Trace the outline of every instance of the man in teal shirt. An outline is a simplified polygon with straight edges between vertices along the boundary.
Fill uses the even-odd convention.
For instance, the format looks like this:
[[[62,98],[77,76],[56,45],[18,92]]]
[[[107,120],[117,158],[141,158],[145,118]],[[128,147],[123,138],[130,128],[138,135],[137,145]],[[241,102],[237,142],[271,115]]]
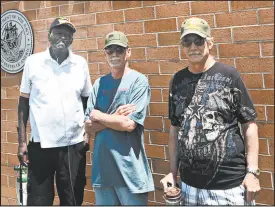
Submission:
[[[144,122],[146,115],[146,108],[150,101],[150,89],[147,78],[142,74],[128,67],[128,60],[131,55],[131,50],[128,46],[128,40],[124,33],[116,31],[110,33],[106,36],[104,52],[111,70],[110,73],[96,80],[94,85],[92,94],[89,97],[85,120],[85,131],[89,137],[95,132],[95,140],[93,153],[92,170],[92,184],[95,190],[96,205],[147,205],[148,199],[148,192],[154,191],[153,178],[148,163],[144,147]]]

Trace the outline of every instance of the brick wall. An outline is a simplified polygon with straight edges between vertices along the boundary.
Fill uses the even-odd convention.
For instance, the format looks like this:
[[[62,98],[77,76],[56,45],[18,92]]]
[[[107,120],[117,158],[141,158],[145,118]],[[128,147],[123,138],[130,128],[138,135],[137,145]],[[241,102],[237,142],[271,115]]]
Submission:
[[[88,62],[92,81],[108,72],[102,50],[104,43],[104,37],[109,31],[120,30],[126,33],[132,48],[131,67],[143,73],[148,77],[152,91],[152,96],[145,123],[145,144],[149,162],[155,181],[156,191],[149,194],[149,205],[163,205],[162,192],[159,181],[168,171],[169,164],[168,149],[168,132],[170,124],[168,117],[168,84],[172,74],[186,66],[187,62],[179,43],[179,36],[180,26],[183,20],[191,16],[201,17],[208,21],[211,27],[215,42],[215,46],[212,52],[219,61],[232,65],[238,68],[248,88],[258,113],[258,120],[260,144],[259,166],[261,170],[260,178],[262,190],[256,201],[259,204],[274,204],[274,66],[274,1],[218,1],[212,2],[192,1],[117,1],[113,2],[107,1],[92,2],[76,1],[20,1],[6,2],[1,1],[1,13],[10,9],[16,9],[22,11],[27,17],[33,27],[34,37],[34,53],[45,50],[47,46],[47,33],[51,22],[56,16],[61,15],[68,17],[77,27],[73,47],[74,52],[86,58]],[[16,157],[17,147],[17,136],[16,132],[17,118],[17,106],[22,72],[17,74],[9,74],[1,70],[1,205],[16,205],[14,165],[19,164]],[[87,169],[88,183],[85,190],[84,205],[92,205],[95,201],[94,193],[90,183],[91,169],[90,158],[91,152],[87,152]],[[58,204],[57,196],[54,204]],[[90,145],[93,147],[93,140]]]

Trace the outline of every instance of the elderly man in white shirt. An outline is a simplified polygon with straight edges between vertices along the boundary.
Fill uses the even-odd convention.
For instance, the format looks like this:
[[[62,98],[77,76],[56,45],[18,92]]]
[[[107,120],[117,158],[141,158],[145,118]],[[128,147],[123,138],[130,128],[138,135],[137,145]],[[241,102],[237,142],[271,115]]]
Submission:
[[[80,56],[74,54],[67,48],[73,43],[73,35],[76,30],[73,24],[65,18],[59,17],[52,22],[48,37],[51,46],[45,51],[32,55],[27,58],[24,69],[21,83],[18,110],[18,157],[20,162],[28,165],[28,192],[27,205],[52,205],[54,197],[54,176],[56,180],[56,185],[60,201],[60,205],[81,205],[83,201],[84,188],[86,184],[85,170],[86,162],[86,152],[89,148],[89,143],[86,142],[84,136],[84,114],[87,104],[87,100],[92,90],[92,85],[90,79],[88,66],[86,60]],[[31,134],[31,138],[27,146],[26,129],[27,121],[30,116]]]

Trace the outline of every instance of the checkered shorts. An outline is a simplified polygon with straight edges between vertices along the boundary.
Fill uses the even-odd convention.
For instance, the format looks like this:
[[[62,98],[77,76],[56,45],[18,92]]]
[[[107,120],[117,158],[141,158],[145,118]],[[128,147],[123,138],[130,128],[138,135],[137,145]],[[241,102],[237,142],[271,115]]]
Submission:
[[[245,200],[245,188],[241,185],[234,188],[223,190],[215,190],[199,189],[188,185],[183,182],[181,182],[182,187],[181,185],[183,200],[183,205],[236,205],[255,205],[255,201],[250,202],[252,203],[247,203]]]

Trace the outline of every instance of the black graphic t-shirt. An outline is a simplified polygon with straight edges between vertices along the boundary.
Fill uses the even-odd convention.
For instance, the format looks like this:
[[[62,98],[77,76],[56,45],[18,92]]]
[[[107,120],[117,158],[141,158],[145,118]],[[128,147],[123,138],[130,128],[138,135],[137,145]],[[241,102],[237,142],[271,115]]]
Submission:
[[[241,184],[244,178],[246,165],[244,139],[241,134],[238,122],[243,124],[256,119],[256,113],[246,88],[236,68],[221,63],[217,62],[205,72],[198,74],[191,73],[187,68],[183,69],[175,74],[170,82],[169,105],[169,116],[172,126],[179,126],[178,141],[179,169],[181,180],[187,184],[200,189],[227,189],[235,187]]]

